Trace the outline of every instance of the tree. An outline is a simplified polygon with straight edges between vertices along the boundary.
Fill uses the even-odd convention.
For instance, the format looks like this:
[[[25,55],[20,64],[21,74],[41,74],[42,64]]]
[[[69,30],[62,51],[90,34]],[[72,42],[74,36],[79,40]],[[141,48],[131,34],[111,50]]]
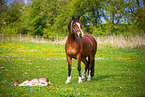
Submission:
[[[24,0],[13,0],[14,2],[8,5],[7,4],[7,0],[3,0],[1,1],[0,2],[0,31],[4,33],[18,33],[35,35],[48,36],[55,36],[56,34],[61,35],[66,35],[67,33],[67,26],[70,21],[72,16],[75,15],[75,17],[80,16],[83,31],[94,35],[98,35],[99,34],[103,35],[114,34],[112,33],[118,34],[122,33],[125,34],[132,33],[130,32],[135,33],[138,31],[139,33],[144,32],[145,34],[145,1],[143,0],[30,0],[32,1],[26,4],[23,4]],[[101,24],[104,20],[106,24]]]
[[[0,20],[1,28],[0,26],[1,32],[4,31],[3,33],[12,33],[16,33],[14,30],[14,32],[11,30],[10,32],[10,29],[14,27],[15,28],[14,26],[17,25],[18,21],[19,23],[19,19],[21,15],[21,8],[22,6],[18,3],[17,2],[9,4],[9,5],[8,7],[6,3],[8,2],[6,2],[1,6],[2,8],[1,7],[2,10],[0,16]]]
[[[145,1],[143,0],[136,0],[137,2],[137,7],[138,5],[137,9],[138,8],[136,11],[137,15],[137,21],[139,24],[138,23],[139,28],[141,28],[145,34]],[[141,5],[142,4],[144,5]]]

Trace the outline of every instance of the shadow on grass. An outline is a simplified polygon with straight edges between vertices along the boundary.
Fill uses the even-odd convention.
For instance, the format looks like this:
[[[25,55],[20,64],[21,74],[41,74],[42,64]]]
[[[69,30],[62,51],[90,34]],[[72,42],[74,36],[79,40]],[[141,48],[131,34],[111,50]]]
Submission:
[[[105,79],[111,77],[116,76],[114,75],[101,75],[97,76],[99,75],[96,76],[91,78],[91,80],[96,80],[97,81]]]

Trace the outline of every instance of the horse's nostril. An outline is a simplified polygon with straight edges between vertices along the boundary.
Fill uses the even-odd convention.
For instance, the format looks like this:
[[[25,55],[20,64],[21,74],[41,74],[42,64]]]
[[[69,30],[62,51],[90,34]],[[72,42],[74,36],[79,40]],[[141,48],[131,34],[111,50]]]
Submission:
[[[79,37],[82,38],[82,33],[79,33]]]

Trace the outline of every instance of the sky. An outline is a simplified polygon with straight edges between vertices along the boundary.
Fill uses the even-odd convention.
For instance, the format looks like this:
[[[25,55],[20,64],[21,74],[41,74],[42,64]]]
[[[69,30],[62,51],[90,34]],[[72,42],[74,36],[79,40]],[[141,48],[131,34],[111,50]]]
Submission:
[[[8,0],[7,5],[9,5],[9,4],[14,2],[14,0]],[[31,2],[32,1],[26,0],[24,0],[24,3],[27,4]]]

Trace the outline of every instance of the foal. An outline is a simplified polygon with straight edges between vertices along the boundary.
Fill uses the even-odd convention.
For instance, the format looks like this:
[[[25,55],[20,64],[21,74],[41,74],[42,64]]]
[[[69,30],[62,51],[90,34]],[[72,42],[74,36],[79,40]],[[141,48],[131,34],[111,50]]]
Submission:
[[[19,83],[17,79],[12,85],[13,86],[18,86],[16,85],[21,86],[47,86],[49,84],[49,85],[53,85],[53,83],[50,83],[50,81],[46,78],[35,78],[37,79],[27,80],[21,83]]]

